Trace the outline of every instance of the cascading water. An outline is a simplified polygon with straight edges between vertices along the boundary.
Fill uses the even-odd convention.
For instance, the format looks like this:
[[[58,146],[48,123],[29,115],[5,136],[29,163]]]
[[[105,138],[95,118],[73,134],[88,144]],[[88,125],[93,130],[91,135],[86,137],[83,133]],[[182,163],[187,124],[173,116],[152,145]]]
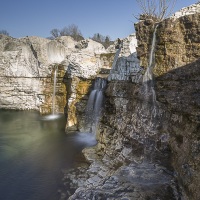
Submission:
[[[101,78],[97,78],[95,81],[93,90],[91,92],[89,96],[89,97],[86,108],[86,125],[85,123],[86,129],[89,129],[89,131],[95,134],[96,134],[96,128],[98,123],[102,108],[103,98],[103,90],[105,89],[106,85],[106,80]]]
[[[60,118],[61,116],[60,114],[56,114],[55,111],[55,104],[56,90],[57,74],[58,66],[57,68],[57,64],[55,67],[54,74],[53,88],[52,99],[52,114],[44,116],[40,119],[45,120],[52,120]]]
[[[155,49],[156,39],[156,35],[158,24],[156,24],[154,29],[152,43],[150,53],[148,66],[146,71],[143,77],[143,81],[145,97],[147,100],[151,100],[152,101],[153,107],[152,113],[154,117],[155,117],[157,113],[156,104],[156,98],[154,86],[153,73],[154,62],[155,56]]]
[[[96,137],[96,131],[99,120],[101,114],[103,101],[104,95],[103,97],[103,92],[106,86],[106,80],[98,77],[95,81],[93,88],[93,89],[90,94],[89,97],[86,108],[85,117],[85,122],[83,130],[78,134],[76,136],[76,141],[78,141],[87,145],[85,146],[92,146],[97,144]]]
[[[55,101],[56,87],[57,71],[57,66],[55,67],[54,76],[54,84],[53,89],[52,102],[52,115],[56,114],[55,113]]]

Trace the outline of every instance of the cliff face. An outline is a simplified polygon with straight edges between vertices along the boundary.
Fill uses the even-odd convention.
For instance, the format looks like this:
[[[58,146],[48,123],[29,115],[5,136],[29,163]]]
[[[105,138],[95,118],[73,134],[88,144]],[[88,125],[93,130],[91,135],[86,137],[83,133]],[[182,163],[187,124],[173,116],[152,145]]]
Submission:
[[[93,86],[94,80],[97,77],[105,78],[107,79],[111,68],[112,68],[115,54],[116,50],[115,47],[116,43],[105,50],[102,45],[90,40],[86,40],[84,44],[78,44],[82,50],[80,54],[80,52],[74,53],[67,57],[69,63],[64,79],[67,86],[67,92],[68,90],[67,99],[68,99],[67,106],[67,113],[68,117],[67,121],[66,130],[67,132],[72,131],[81,131],[84,129],[85,117],[85,110],[88,98]],[[109,76],[110,79],[130,79],[136,75],[139,72],[137,68],[139,64],[135,54],[134,54],[127,59],[122,57],[129,55],[133,51],[135,51],[135,47],[136,41],[135,35],[131,35],[123,40],[124,46],[120,51],[121,59],[120,63],[122,68],[114,69],[113,75]],[[130,64],[131,72],[128,67],[126,72],[123,68],[122,67],[125,62]],[[132,65],[133,60],[137,60],[136,64]],[[122,76],[121,71],[124,71]]]
[[[67,94],[67,106],[66,104],[67,112],[67,119],[66,130],[67,132],[72,131],[77,131],[83,129],[85,118],[85,110],[87,102],[94,80],[98,76],[107,76],[107,71],[109,71],[111,67],[112,62],[114,55],[112,52],[106,51],[104,47],[101,44],[91,40],[85,40],[80,42],[76,45],[77,51],[72,53],[71,55],[67,56],[67,69],[64,77],[64,81],[66,85],[68,93]]]
[[[1,78],[0,89],[0,108],[7,109],[19,109],[24,110],[31,109],[40,111],[40,113],[45,114],[52,112],[52,100],[55,70],[57,69],[55,107],[55,112],[63,113],[65,107],[65,112],[68,113],[68,127],[73,127],[76,122],[76,109],[73,105],[88,93],[91,82],[89,79],[93,80],[100,71],[103,73],[110,68],[114,54],[111,52],[107,52],[104,47],[100,44],[91,40],[83,40],[79,42],[74,41],[71,37],[65,36],[52,40],[36,37],[28,37],[17,39],[2,35],[0,37],[0,74]],[[76,99],[76,94],[78,94]]]
[[[76,177],[76,183],[79,188],[70,199],[90,199],[94,198],[111,199],[120,199],[124,198],[131,199],[158,199],[166,200],[179,198],[179,193],[173,173],[170,161],[170,150],[168,144],[169,136],[167,132],[161,131],[161,123],[164,118],[164,116],[159,119],[160,115],[153,116],[152,112],[155,108],[148,102],[144,98],[142,78],[144,71],[140,66],[135,52],[132,52],[129,45],[125,42],[121,54],[117,51],[116,55],[120,55],[114,63],[108,78],[109,81],[106,92],[106,101],[103,115],[100,122],[97,135],[98,143],[96,147],[83,150],[84,154],[88,160],[92,163],[87,171],[79,177]],[[162,111],[157,108],[157,113]],[[68,179],[71,175],[66,175]]]
[[[200,162],[199,135],[200,131],[199,127],[200,123],[199,117],[200,111],[200,92],[199,88],[200,84],[200,59],[192,63],[171,71],[163,75],[156,78],[156,87],[157,101],[161,103],[162,107],[168,112],[170,113],[170,117],[166,117],[166,124],[168,124],[168,128],[166,129],[170,135],[169,145],[170,145],[172,152],[172,163],[177,173],[177,177],[181,186],[185,189],[182,190],[186,193],[185,196],[189,199],[195,199],[195,200],[200,198],[198,190],[199,186],[200,187],[199,183],[200,171]]]
[[[65,55],[64,46],[59,43],[58,42],[36,37],[29,37],[17,39],[1,35],[0,38],[0,74],[1,78],[0,89],[1,93],[0,100],[0,108],[11,109],[20,109],[25,110],[29,109],[40,110],[41,113],[47,113],[51,112],[51,104],[52,100],[54,64],[59,63],[60,64],[59,71],[60,76],[62,76],[62,72],[63,66],[60,62],[64,60]],[[63,106],[65,105],[65,96],[63,89],[65,86],[60,82],[57,86],[60,92],[60,96],[58,101],[63,102],[64,104],[57,106],[56,110],[59,111],[63,110]]]
[[[35,109],[45,113],[51,112],[51,106],[53,86],[53,79],[55,68],[58,67],[58,76],[56,100],[57,110],[66,108],[67,118],[67,131],[82,130],[85,118],[85,110],[89,94],[94,80],[97,76],[108,77],[108,83],[105,95],[106,99],[103,114],[98,127],[97,136],[98,144],[93,148],[84,149],[84,154],[91,163],[90,167],[82,174],[74,179],[75,175],[68,172],[65,176],[67,180],[71,175],[76,187],[80,187],[70,199],[126,199],[160,199],[164,200],[185,198],[191,200],[200,200],[199,192],[200,184],[200,61],[200,41],[200,16],[198,12],[199,4],[191,9],[186,9],[170,18],[159,23],[155,35],[155,49],[153,59],[153,72],[154,80],[145,78],[149,60],[149,53],[152,47],[152,39],[155,26],[151,20],[141,21],[136,25],[136,34],[138,45],[136,53],[136,39],[134,35],[123,40],[123,48],[116,51],[112,45],[106,52],[103,46],[90,40],[84,40],[77,43],[68,37],[61,37],[54,41],[33,37],[29,38],[15,39],[8,37],[1,37],[0,48],[0,66],[1,81],[0,86],[1,92],[0,96],[1,108],[24,109]]]
[[[171,18],[165,20],[161,23],[159,23],[156,33],[156,39],[155,62],[156,64],[154,68],[154,72],[155,76],[160,76],[174,69],[184,66],[197,60],[200,56],[199,50],[200,46],[199,25],[200,14],[196,14],[183,16],[177,19]],[[142,21],[135,25],[137,33],[138,45],[137,52],[141,62],[141,66],[147,68],[148,64],[149,54],[151,46],[153,32],[154,30],[154,25],[153,21],[149,20],[150,21]]]
[[[153,70],[154,75],[158,81],[155,86],[159,89],[157,93],[157,99],[161,102],[166,104],[171,109],[189,114],[193,120],[199,121],[199,112],[197,108],[199,104],[198,96],[199,88],[198,90],[199,82],[198,83],[199,72],[198,61],[200,57],[200,40],[199,27],[200,13],[195,13],[197,14],[183,16],[177,19],[171,18],[165,20],[158,25],[156,33],[155,63]],[[138,42],[138,56],[141,62],[141,66],[147,68],[152,39],[152,35],[154,28],[152,21],[143,21],[135,25],[136,26]]]
[[[187,199],[194,199],[196,200],[200,198],[198,190],[199,186],[200,168],[200,152],[198,146],[199,146],[200,104],[199,100],[200,98],[200,43],[200,28],[199,30],[200,23],[199,4],[195,4],[194,8],[198,8],[194,12],[178,18],[176,17],[167,19],[160,23],[159,23],[156,34],[156,41],[154,66],[153,71],[155,78],[155,85],[156,99],[162,112],[164,117],[160,131],[167,133],[169,136],[169,143],[172,154],[172,164],[177,174],[178,181],[183,190],[184,197]],[[153,29],[154,30],[152,21],[142,21],[136,25],[138,44],[138,55],[141,61],[141,65],[146,69],[148,65],[148,56],[151,46]],[[179,16],[177,13],[173,16]],[[184,9],[187,11],[191,9]]]
[[[150,20],[142,21],[136,24],[136,34],[138,41],[137,53],[140,60],[140,64],[133,52],[120,57],[114,63],[108,78],[109,82],[106,92],[105,110],[99,125],[98,134],[98,143],[95,148],[85,149],[84,153],[87,159],[92,163],[88,170],[85,172],[84,183],[78,184],[79,180],[82,180],[82,175],[78,178],[76,184],[80,187],[70,199],[90,199],[94,198],[111,199],[160,199],[165,200],[182,198],[192,200],[196,200],[200,199],[199,193],[200,161],[199,137],[200,129],[200,123],[199,119],[200,107],[199,101],[200,97],[200,66],[199,43],[199,18],[198,9],[193,10],[194,7],[200,8],[198,3],[197,6],[191,6],[192,9],[186,8],[172,18],[165,20],[158,24],[156,35],[155,54],[153,62],[154,66],[153,70],[154,82],[150,79],[144,82],[149,61],[149,57],[154,29],[153,22]],[[146,92],[148,90],[152,91],[150,95]]]

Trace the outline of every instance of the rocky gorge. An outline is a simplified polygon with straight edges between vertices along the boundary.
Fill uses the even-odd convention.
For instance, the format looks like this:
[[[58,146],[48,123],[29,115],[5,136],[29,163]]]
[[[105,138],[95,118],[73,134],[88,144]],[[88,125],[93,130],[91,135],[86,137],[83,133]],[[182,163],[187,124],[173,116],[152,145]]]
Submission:
[[[66,127],[66,132],[82,131],[84,127],[86,105],[96,77],[106,78],[107,82],[105,93],[104,106],[97,130],[97,145],[83,150],[84,156],[89,162],[90,166],[65,171],[63,182],[70,182],[71,186],[78,189],[69,199],[134,199],[141,200],[160,199],[164,200],[175,199],[198,200],[200,196],[198,190],[200,185],[200,67],[200,2],[186,8],[157,24],[155,32],[155,23],[150,19],[141,20],[135,25],[136,33],[105,49],[102,45],[91,40],[76,42],[71,37],[62,37],[52,41],[46,39],[31,37],[16,39],[1,35],[0,42],[0,74],[1,78],[0,89],[1,93],[0,100],[0,107],[6,109],[33,109],[39,111],[43,114],[52,112],[51,108],[54,70],[58,68],[56,100],[56,112],[65,112],[67,118]],[[155,48],[152,55],[153,68],[147,75],[153,40],[155,34]],[[60,199],[66,199],[65,195]]]

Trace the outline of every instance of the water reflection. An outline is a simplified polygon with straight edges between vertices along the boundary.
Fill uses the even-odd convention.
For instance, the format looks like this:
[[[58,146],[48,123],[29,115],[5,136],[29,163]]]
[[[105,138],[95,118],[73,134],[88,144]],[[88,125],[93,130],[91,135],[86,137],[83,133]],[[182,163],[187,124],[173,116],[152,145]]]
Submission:
[[[0,110],[0,197],[4,200],[50,200],[59,199],[58,189],[62,186],[62,169],[73,167],[74,158],[87,144],[81,142],[76,140],[76,136],[67,136],[64,131],[65,127],[65,118],[63,117],[56,120],[52,120],[48,121],[40,120],[40,116],[37,112],[15,111]]]

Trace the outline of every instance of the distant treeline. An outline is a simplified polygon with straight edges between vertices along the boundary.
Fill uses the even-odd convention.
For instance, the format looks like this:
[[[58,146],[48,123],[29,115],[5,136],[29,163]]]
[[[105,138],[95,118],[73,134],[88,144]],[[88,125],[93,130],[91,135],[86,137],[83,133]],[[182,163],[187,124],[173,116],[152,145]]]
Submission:
[[[54,39],[61,36],[71,36],[75,41],[79,41],[84,39],[84,38],[82,34],[77,25],[73,24],[70,25],[59,30],[60,29],[55,28],[50,31],[51,36],[47,38],[51,39]],[[110,38],[110,36],[104,36],[99,33],[95,33],[90,39],[91,39],[95,41],[100,43],[106,48],[112,44],[114,44],[113,43]]]
[[[0,34],[6,35],[9,36],[9,33],[5,30],[0,30]]]
[[[51,36],[47,38],[50,39],[54,39],[61,36],[71,36],[75,41],[79,41],[84,39],[83,35],[82,34],[77,25],[73,24],[72,24],[68,26],[63,28],[60,30],[56,28],[52,29],[50,32]],[[90,39],[94,40],[95,41],[100,43],[106,48],[112,44],[113,44],[113,41],[111,41],[110,36],[106,35],[107,36],[103,36],[103,35],[99,33],[95,33]],[[0,34],[1,34],[9,36],[9,33],[5,30],[0,30]]]

